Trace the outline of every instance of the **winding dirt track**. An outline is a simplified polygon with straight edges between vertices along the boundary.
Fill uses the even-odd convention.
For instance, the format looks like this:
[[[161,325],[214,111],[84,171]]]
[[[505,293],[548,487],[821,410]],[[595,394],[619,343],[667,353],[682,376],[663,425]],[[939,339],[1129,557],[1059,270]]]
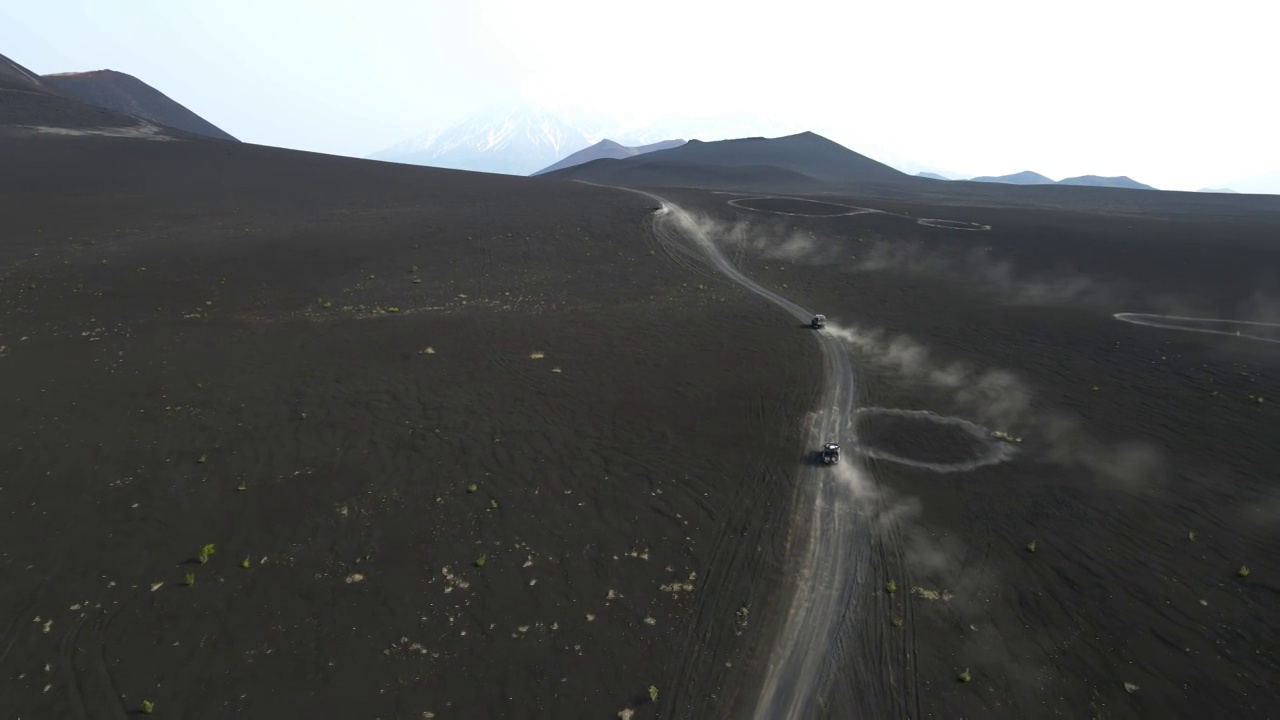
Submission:
[[[860,594],[854,591],[866,581],[871,559],[871,527],[856,491],[867,474],[852,453],[846,453],[835,469],[807,461],[798,475],[795,527],[800,530],[789,546],[788,574],[795,578],[777,630],[752,717],[771,720],[812,717],[814,706],[823,696],[840,652],[838,641],[845,619],[856,614]],[[662,246],[673,256],[702,260],[744,288],[775,304],[800,323],[808,324],[813,313],[746,276],[720,252],[703,227],[686,210],[658,196],[642,191],[617,187],[642,194],[660,203],[653,230]],[[850,355],[838,337],[826,331],[816,331],[824,360],[824,383],[820,401],[808,429],[808,446],[816,449],[829,440],[853,447],[853,421],[858,388]]]
[[[842,481],[848,475],[815,463],[807,463],[799,474],[798,526],[806,532],[793,540],[789,562],[795,580],[787,612],[776,637],[753,717],[763,719],[809,718],[812,701],[822,694],[822,682],[828,675],[836,637],[843,617],[854,610],[856,585],[863,580],[870,561],[869,527],[856,508],[852,484]],[[809,429],[809,446],[816,448],[830,439],[848,445],[856,397],[854,370],[847,350],[835,336],[818,331],[824,362],[824,387]],[[728,278],[780,307],[801,323],[807,323],[814,314],[746,276],[723,256],[702,228],[681,208],[664,200],[654,227],[664,245],[692,242],[707,261]],[[844,463],[857,462],[846,453]]]

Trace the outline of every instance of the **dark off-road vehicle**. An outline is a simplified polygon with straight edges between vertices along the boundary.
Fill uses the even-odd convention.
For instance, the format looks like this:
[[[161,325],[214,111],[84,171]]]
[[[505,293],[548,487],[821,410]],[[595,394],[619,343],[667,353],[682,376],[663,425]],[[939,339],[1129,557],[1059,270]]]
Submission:
[[[812,318],[811,323],[811,327],[816,330],[824,328],[826,324],[826,319],[825,315],[817,314]]]
[[[840,452],[840,446],[836,443],[832,442],[824,444],[821,454],[822,462],[826,465],[833,465],[839,462]]]

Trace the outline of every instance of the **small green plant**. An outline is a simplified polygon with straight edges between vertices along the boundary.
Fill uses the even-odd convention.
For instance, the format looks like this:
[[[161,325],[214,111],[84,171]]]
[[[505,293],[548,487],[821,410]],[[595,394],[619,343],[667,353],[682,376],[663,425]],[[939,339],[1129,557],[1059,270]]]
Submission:
[[[475,483],[471,484],[467,487],[467,492],[469,493],[473,493],[477,491],[478,487]]]
[[[332,305],[331,301],[330,301],[325,300],[320,306],[324,309],[328,309],[332,307]]]
[[[241,562],[241,567],[248,570],[251,566],[251,562],[249,557],[245,557]]]
[[[197,463],[204,464],[207,460],[207,455],[205,454],[201,454],[197,459]]]
[[[656,702],[659,694],[659,689],[655,686],[651,685],[648,689],[648,694],[651,702]]]
[[[185,578],[185,583],[188,587],[194,585],[195,579],[195,572],[187,572]]]
[[[478,568],[484,567],[487,561],[487,555],[482,555],[474,561],[474,565]]]
[[[490,508],[492,509],[496,509],[499,507],[497,501],[491,498],[490,503]]]
[[[198,555],[198,559],[201,564],[204,564],[208,562],[209,556],[215,553],[215,546],[212,544],[208,544],[202,547]]]
[[[1026,545],[1026,550],[1033,553],[1036,552],[1036,542],[1037,541],[1033,540]]]
[[[895,617],[891,622],[894,627],[902,627],[904,623],[903,619]]]
[[[400,308],[396,307],[392,306],[394,307],[389,307],[387,310],[388,313],[398,313],[400,312]]]
[[[1236,574],[1240,577],[1245,577],[1249,576],[1251,572],[1250,568],[1246,565],[1242,565]]]
[[[958,675],[958,680],[961,682],[970,682],[972,678],[967,667],[963,672]]]
[[[1193,542],[1196,541],[1197,535],[1194,531],[1189,531],[1188,534],[1188,540]]]
[[[237,486],[236,490],[242,492],[247,490],[247,486],[246,482],[242,480]]]
[[[891,580],[887,582],[885,587],[887,592],[891,594],[896,593],[897,589],[896,581]]]
[[[153,713],[154,709],[154,703],[149,700],[143,700],[141,704],[141,709],[143,713],[148,714]]]
[[[418,266],[414,265],[409,268],[409,272],[412,273],[417,273],[418,271]]]

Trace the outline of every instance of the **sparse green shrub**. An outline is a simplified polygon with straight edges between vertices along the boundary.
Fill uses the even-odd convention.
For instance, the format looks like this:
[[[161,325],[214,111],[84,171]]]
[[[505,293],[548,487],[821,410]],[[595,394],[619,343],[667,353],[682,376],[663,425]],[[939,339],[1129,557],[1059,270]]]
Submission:
[[[215,546],[212,544],[207,544],[201,548],[198,557],[199,562],[203,564],[207,563],[210,555],[215,554]]]
[[[648,689],[648,694],[651,702],[656,702],[659,694],[659,689],[655,686],[651,685]]]
[[[185,584],[188,586],[192,586],[195,581],[195,572],[188,572],[185,577]]]
[[[249,557],[245,557],[241,562],[241,567],[248,570],[251,566],[251,562]]]
[[[471,484],[467,487],[467,492],[469,493],[473,493],[477,491],[478,487],[475,483]]]
[[[895,580],[891,580],[886,583],[886,591],[891,594],[897,592],[897,586]]]
[[[205,454],[201,454],[197,459],[197,463],[204,464],[207,460],[207,455]]]
[[[1237,575],[1240,577],[1245,577],[1249,576],[1251,572],[1250,568],[1246,565],[1242,565],[1238,571]]]
[[[1030,552],[1034,553],[1036,550],[1036,542],[1037,541],[1033,540],[1027,544],[1026,549]]]
[[[143,700],[141,704],[141,709],[143,713],[148,714],[153,713],[154,709],[154,703],[149,700]]]
[[[478,569],[484,567],[487,561],[487,555],[482,555],[473,562]]]
[[[963,672],[958,675],[958,680],[961,682],[970,682],[972,678],[968,669],[966,668]]]

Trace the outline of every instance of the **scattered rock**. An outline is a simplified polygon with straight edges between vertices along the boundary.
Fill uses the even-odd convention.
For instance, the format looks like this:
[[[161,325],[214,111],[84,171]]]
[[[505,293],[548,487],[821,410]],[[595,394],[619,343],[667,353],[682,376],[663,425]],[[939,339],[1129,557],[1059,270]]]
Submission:
[[[953,594],[948,591],[938,591],[917,586],[912,588],[911,593],[923,599],[927,600],[936,601],[940,600],[946,602],[953,598]]]

